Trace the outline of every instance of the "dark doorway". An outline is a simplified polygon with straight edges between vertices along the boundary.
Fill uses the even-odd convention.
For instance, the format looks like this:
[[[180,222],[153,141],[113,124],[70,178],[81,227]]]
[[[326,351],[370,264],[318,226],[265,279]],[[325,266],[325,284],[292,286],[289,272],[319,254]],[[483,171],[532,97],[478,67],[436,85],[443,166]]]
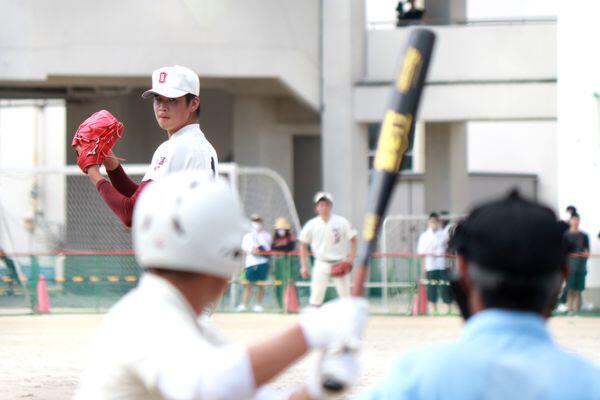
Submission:
[[[318,191],[322,189],[321,143],[321,138],[317,135],[295,135],[293,141],[293,146],[294,188],[294,198],[299,217],[302,224],[315,215],[311,197]]]

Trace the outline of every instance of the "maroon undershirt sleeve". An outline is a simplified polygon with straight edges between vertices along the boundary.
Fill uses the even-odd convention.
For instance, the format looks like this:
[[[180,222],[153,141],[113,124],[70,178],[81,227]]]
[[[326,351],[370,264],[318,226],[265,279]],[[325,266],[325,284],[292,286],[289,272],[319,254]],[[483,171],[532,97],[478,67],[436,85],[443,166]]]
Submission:
[[[138,188],[138,185],[128,177],[121,165],[120,164],[117,168],[111,171],[107,171],[108,176],[112,184],[117,191],[123,195],[127,197],[131,197],[135,193]]]
[[[101,196],[109,207],[127,227],[131,227],[134,206],[137,198],[144,188],[150,181],[145,181],[140,184],[135,192],[129,197],[122,194],[104,178],[97,183],[96,187]]]

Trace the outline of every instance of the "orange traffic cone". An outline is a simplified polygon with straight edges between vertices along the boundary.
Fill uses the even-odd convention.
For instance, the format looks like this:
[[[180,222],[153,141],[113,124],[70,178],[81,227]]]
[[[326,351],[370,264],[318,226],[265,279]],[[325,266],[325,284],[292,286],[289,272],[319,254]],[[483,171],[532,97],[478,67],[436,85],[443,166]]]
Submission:
[[[425,285],[419,282],[418,288],[417,295],[414,301],[413,306],[412,315],[427,315],[427,298],[426,289]]]
[[[287,284],[284,290],[284,308],[285,312],[298,312],[298,301],[294,284]]]
[[[50,313],[50,305],[47,288],[47,284],[44,276],[41,274],[37,286],[37,294],[38,302],[37,313]]]

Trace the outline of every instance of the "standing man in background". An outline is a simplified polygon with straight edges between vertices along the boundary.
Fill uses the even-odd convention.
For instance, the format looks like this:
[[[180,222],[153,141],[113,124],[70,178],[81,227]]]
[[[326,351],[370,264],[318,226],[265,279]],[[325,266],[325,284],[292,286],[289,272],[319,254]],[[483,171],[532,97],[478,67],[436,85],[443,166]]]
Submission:
[[[446,251],[446,243],[444,231],[441,227],[440,218],[437,213],[433,212],[429,215],[427,224],[428,226],[427,230],[420,235],[417,246],[417,253],[424,258],[424,263],[425,275],[427,282],[428,313],[438,314],[437,304],[440,296],[446,306],[446,313],[451,312],[451,303],[452,299],[448,282],[449,280],[446,259],[445,255]]]
[[[569,254],[568,262],[569,268],[569,273],[566,286],[567,292],[567,302],[568,312],[572,313],[581,311],[582,299],[582,292],[585,288],[585,281],[587,273],[587,262],[589,255],[589,236],[584,232],[579,230],[580,218],[578,214],[574,212],[569,222],[570,228],[564,235]]]
[[[566,234],[570,227],[570,221],[572,216],[577,213],[577,208],[573,205],[566,206],[565,213],[561,213],[561,219],[558,223],[560,229],[563,234]],[[559,312],[569,312],[569,307],[567,306],[568,288],[566,284],[559,297],[556,310]]]
[[[322,305],[329,282],[331,278],[337,290],[338,296],[343,297],[350,297],[350,288],[351,282],[350,273],[336,277],[332,277],[331,272],[332,265],[345,261],[352,263],[356,255],[357,243],[357,232],[345,218],[332,213],[333,199],[332,194],[320,191],[313,198],[318,216],[308,221],[303,228],[299,236],[300,248],[301,274],[305,279],[312,275],[309,305],[314,306]],[[314,268],[311,275],[309,267],[309,246],[315,260]]]
[[[171,67],[164,67],[154,71],[152,75],[152,88],[142,94],[142,98],[153,98],[153,107],[156,120],[161,129],[166,130],[167,140],[158,147],[154,154],[150,165],[139,186],[127,176],[118,160],[111,151],[104,161],[110,182],[103,178],[99,170],[100,165],[91,165],[84,171],[96,187],[105,202],[126,226],[131,226],[133,211],[136,200],[145,185],[152,181],[159,181],[169,174],[179,170],[193,169],[208,170],[216,177],[218,170],[218,160],[216,152],[201,130],[199,125],[200,105],[199,93],[200,84],[198,75],[188,68],[176,65]],[[78,155],[82,149],[76,148]]]
[[[269,258],[262,253],[270,251],[272,240],[271,236],[264,227],[262,217],[256,213],[250,216],[252,227],[251,231],[245,234],[242,241],[242,250],[246,253],[245,270],[245,277],[248,281],[243,293],[242,303],[236,308],[239,313],[247,310],[254,286],[257,287],[256,299],[252,310],[256,312],[260,312],[264,311],[262,304],[264,296],[264,286],[257,285],[257,283],[267,281],[269,270]]]
[[[569,230],[571,217],[575,214],[577,214],[577,210],[575,206],[571,205],[570,205],[566,207],[565,212],[561,214],[562,219],[559,221],[559,225],[563,232],[565,232]]]

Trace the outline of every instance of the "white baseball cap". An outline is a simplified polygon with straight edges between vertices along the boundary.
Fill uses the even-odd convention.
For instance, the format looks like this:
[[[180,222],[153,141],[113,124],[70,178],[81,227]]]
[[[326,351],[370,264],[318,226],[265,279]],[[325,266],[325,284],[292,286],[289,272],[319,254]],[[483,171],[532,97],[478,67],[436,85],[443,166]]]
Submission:
[[[333,203],[333,197],[330,193],[322,191],[316,193],[313,199],[313,200],[315,204],[322,200],[327,200],[331,203]]]
[[[198,75],[187,67],[176,65],[169,67],[163,67],[154,71],[152,75],[152,88],[146,91],[142,94],[142,98],[147,98],[155,94],[161,95],[170,98],[177,98],[185,95],[189,93],[199,97],[200,84]]]

